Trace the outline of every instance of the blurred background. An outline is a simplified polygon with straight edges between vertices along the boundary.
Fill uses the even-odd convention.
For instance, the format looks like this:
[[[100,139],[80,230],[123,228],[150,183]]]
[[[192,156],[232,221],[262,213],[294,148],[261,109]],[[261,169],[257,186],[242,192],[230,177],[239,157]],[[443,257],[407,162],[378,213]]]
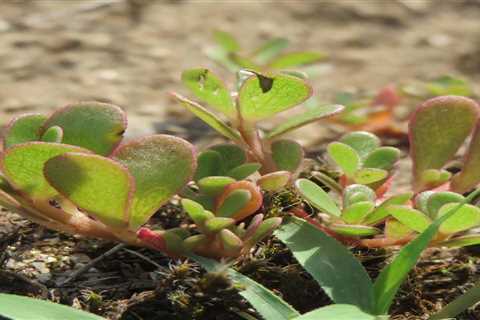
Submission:
[[[417,79],[428,79],[445,74],[452,74],[469,80],[477,94],[480,87],[480,0],[454,0],[446,1],[430,0],[344,0],[336,1],[304,0],[264,1],[242,0],[231,1],[183,0],[1,0],[0,8],[0,123],[4,123],[14,115],[27,112],[44,112],[80,100],[96,100],[113,102],[127,110],[129,118],[128,137],[155,132],[175,131],[176,122],[182,128],[183,118],[191,117],[167,97],[170,90],[186,93],[180,82],[181,70],[194,67],[207,67],[219,74],[233,86],[235,75],[213,61],[204,53],[214,44],[213,30],[229,31],[247,51],[256,48],[268,38],[283,37],[291,41],[289,49],[325,52],[330,57],[318,65],[311,82],[319,99],[324,102],[330,102],[336,91],[347,90],[375,91],[389,83],[401,85]]]

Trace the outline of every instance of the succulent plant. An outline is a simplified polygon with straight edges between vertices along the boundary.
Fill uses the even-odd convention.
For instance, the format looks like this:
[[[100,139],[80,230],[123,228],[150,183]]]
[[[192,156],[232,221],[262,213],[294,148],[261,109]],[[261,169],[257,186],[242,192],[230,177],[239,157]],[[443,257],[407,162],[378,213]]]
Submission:
[[[210,71],[206,69],[194,69],[185,71],[182,75],[183,82],[197,98],[225,117],[229,124],[217,115],[197,103],[175,93],[173,95],[182,105],[218,132],[245,150],[249,161],[261,164],[259,171],[263,174],[270,173],[277,171],[288,171],[294,173],[301,166],[303,158],[303,150],[297,142],[286,139],[278,139],[281,135],[317,120],[339,113],[343,110],[343,106],[337,105],[324,105],[293,116],[269,132],[263,132],[257,125],[259,121],[268,119],[279,113],[292,108],[308,99],[312,93],[312,89],[302,78],[289,74],[282,73],[262,74],[255,72],[244,71],[240,72],[238,93],[231,93],[220,79]]]
[[[185,186],[194,174],[196,163],[196,156],[192,145],[182,139],[165,135],[152,135],[125,143],[121,143],[126,127],[126,115],[121,109],[113,105],[95,102],[81,102],[61,109],[48,116],[37,114],[22,115],[12,120],[3,131],[3,152],[0,159],[0,169],[2,177],[0,195],[0,204],[43,226],[63,232],[116,241],[139,246],[152,246],[147,239],[138,237],[138,231],[160,207]],[[162,250],[169,251],[165,245]]]

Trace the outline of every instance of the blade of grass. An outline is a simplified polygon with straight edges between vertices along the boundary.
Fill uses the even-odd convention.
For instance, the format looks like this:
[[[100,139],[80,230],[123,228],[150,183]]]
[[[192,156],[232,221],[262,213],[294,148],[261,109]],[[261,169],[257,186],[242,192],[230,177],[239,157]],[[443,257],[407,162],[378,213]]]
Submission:
[[[480,301],[480,280],[475,286],[468,290],[462,295],[450,303],[438,312],[429,318],[429,320],[440,320],[444,319],[453,318],[462,312]]]

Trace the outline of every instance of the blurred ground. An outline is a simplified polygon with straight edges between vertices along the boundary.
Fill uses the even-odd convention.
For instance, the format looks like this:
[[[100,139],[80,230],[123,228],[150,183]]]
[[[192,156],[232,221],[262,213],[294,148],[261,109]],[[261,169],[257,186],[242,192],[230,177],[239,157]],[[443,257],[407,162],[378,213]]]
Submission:
[[[0,123],[6,122],[13,114],[49,110],[79,100],[107,100],[119,105],[128,110],[130,123],[129,136],[135,136],[153,131],[152,122],[168,121],[168,113],[180,108],[167,98],[167,91],[182,90],[179,81],[180,72],[187,67],[210,67],[230,81],[234,77],[209,60],[202,51],[212,43],[212,30],[219,29],[230,31],[239,38],[244,48],[255,48],[262,40],[275,36],[287,37],[292,42],[292,50],[319,50],[329,54],[332,58],[322,66],[320,74],[311,81],[317,93],[326,102],[335,91],[353,87],[373,91],[388,83],[404,83],[412,79],[428,79],[448,72],[472,79],[480,86],[480,0],[435,1],[408,0],[278,1],[261,1],[239,0],[235,1],[115,0],[3,0],[0,4]]]

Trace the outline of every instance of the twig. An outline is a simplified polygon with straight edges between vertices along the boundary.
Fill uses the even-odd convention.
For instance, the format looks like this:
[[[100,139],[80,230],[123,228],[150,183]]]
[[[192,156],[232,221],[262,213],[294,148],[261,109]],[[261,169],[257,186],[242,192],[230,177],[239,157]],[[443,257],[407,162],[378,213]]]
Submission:
[[[78,270],[74,272],[66,279],[58,284],[59,287],[62,287],[78,278],[81,275],[86,272],[90,269],[96,264],[105,258],[110,256],[122,249],[127,245],[125,244],[119,244],[114,247],[98,257],[92,260],[87,264]]]
[[[151,259],[140,253],[129,249],[125,249],[123,250],[131,254],[135,255],[140,258],[150,263],[160,269],[162,268],[162,266]]]

